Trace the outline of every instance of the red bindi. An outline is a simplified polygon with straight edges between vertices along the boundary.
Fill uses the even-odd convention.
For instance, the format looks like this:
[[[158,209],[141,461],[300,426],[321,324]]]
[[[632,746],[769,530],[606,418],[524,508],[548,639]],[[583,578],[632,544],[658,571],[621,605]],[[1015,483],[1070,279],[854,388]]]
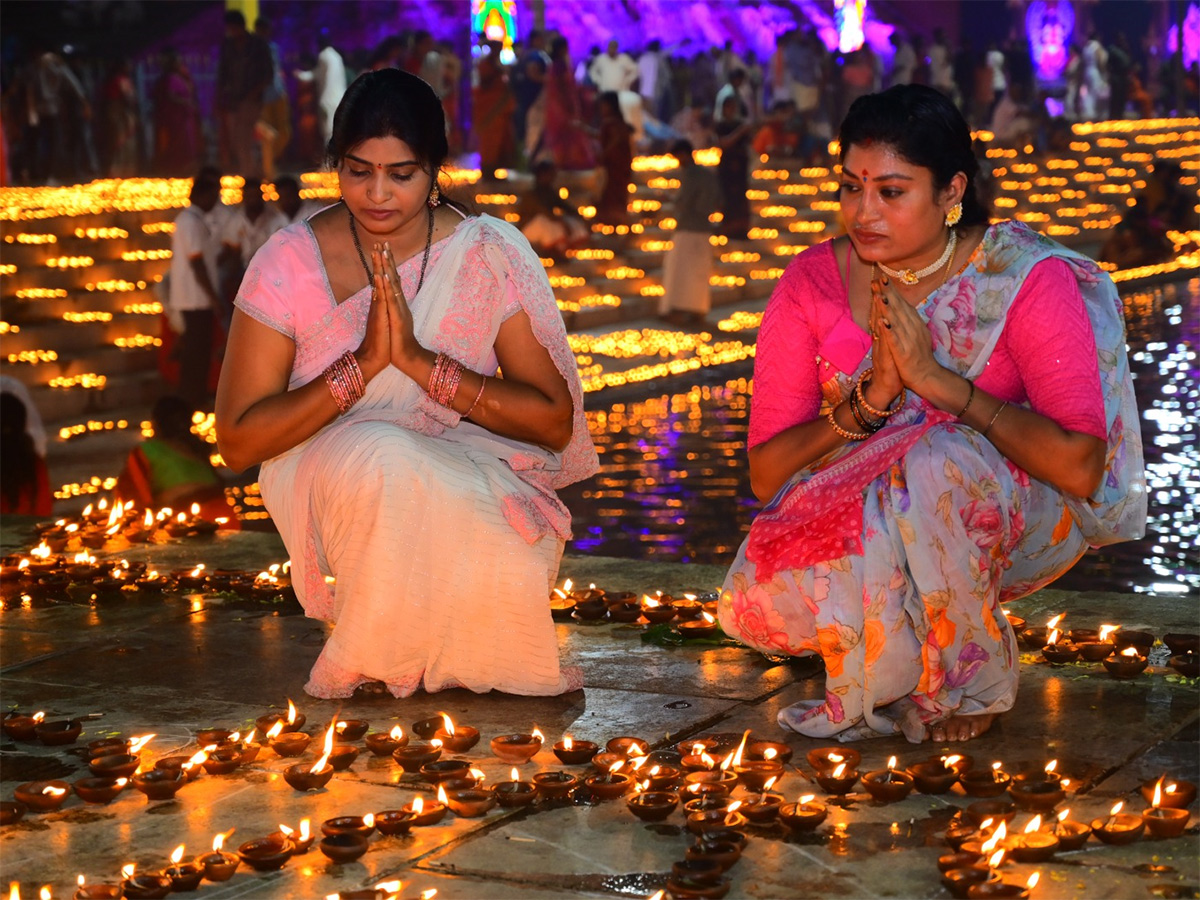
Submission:
[[[864,169],[863,171],[862,169],[862,178],[865,182],[868,178],[868,170]]]

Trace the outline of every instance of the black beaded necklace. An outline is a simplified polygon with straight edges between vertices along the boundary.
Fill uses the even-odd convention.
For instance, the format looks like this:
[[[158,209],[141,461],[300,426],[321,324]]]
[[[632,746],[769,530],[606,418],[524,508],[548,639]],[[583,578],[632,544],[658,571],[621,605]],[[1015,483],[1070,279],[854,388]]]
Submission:
[[[353,242],[364,270],[369,286],[373,280],[373,274],[364,253],[357,230],[355,217],[343,199],[343,204],[346,205],[349,219],[349,227]],[[418,294],[423,284],[431,250],[432,238],[434,227],[434,213],[432,208],[428,207],[428,226],[426,242],[423,255],[418,285],[414,295]]]

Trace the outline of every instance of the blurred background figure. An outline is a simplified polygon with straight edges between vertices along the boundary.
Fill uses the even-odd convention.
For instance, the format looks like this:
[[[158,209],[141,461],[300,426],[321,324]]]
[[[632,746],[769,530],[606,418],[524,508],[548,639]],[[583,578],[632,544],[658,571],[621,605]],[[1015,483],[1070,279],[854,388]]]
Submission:
[[[278,196],[275,206],[284,219],[284,225],[290,225],[303,220],[321,208],[320,204],[302,199],[300,183],[294,176],[284,175],[275,180],[275,189]]]
[[[103,166],[110,177],[130,177],[138,174],[139,156],[138,138],[139,128],[139,116],[137,92],[131,74],[131,68],[128,60],[120,60],[114,64],[101,89],[101,119],[103,146]]]
[[[273,68],[270,50],[265,41],[247,31],[244,16],[237,9],[225,12],[225,37],[221,44],[217,70],[215,106],[218,122],[220,160],[225,171],[245,176],[261,176],[262,172],[257,126],[263,112],[263,98],[273,79]]]
[[[678,177],[680,184],[671,213],[678,222],[672,236],[673,245],[664,259],[664,296],[661,311],[663,318],[672,324],[688,325],[702,323],[711,307],[710,280],[712,269],[712,248],[709,241],[712,232],[708,217],[720,206],[721,190],[714,172],[695,164],[692,143],[681,139],[671,146],[670,153],[679,162]]]
[[[173,48],[163,50],[161,62],[161,73],[153,89],[154,127],[154,170],[161,175],[179,177],[196,171],[203,148],[199,106],[195,84],[189,71]]]
[[[50,489],[44,453],[39,453],[28,431],[29,413],[25,402],[14,393],[8,391],[7,384],[0,394],[0,452],[4,462],[0,469],[0,513],[7,515],[30,515],[45,516],[51,514],[53,499]]]
[[[517,147],[514,120],[514,114],[518,106],[504,70],[499,61],[500,44],[493,41],[490,45],[492,52],[478,58],[476,70],[476,84],[472,91],[475,133],[480,159],[480,167],[484,177],[491,178],[496,169],[513,167],[516,163]]]
[[[542,160],[534,165],[534,188],[523,195],[517,208],[521,231],[538,252],[560,257],[569,249],[584,244],[589,234],[586,224],[560,195],[556,183],[557,169],[551,160]]]
[[[292,137],[291,114],[279,47],[272,39],[272,25],[269,19],[259,16],[255,23],[255,34],[267,45],[272,65],[272,79],[264,91],[260,124],[264,126],[258,131],[262,157],[263,175],[268,181],[273,180],[277,163]]]
[[[599,96],[599,112],[600,116],[599,137],[601,152],[601,163],[605,172],[605,185],[597,204],[596,218],[598,222],[613,225],[625,224],[628,218],[629,184],[632,170],[633,148],[633,131],[623,116],[617,91],[606,91]]]

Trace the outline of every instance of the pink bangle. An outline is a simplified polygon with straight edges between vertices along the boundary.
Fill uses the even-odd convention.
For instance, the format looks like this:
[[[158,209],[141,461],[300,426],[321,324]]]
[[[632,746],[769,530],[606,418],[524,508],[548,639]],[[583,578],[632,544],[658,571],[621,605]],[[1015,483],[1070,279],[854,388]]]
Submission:
[[[480,387],[471,405],[462,415],[463,418],[468,418],[477,406],[482,396],[488,380],[488,376],[481,376],[482,379]]]
[[[365,394],[365,383],[361,370],[352,352],[348,351],[330,365],[323,373],[328,387],[338,407],[340,414],[344,414],[358,402]]]

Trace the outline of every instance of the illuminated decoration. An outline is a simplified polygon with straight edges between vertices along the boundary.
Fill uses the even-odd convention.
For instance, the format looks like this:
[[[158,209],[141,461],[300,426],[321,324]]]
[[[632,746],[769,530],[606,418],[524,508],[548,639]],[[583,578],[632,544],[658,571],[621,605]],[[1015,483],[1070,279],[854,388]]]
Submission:
[[[1070,0],[1034,0],[1027,9],[1025,19],[1026,32],[1037,76],[1043,82],[1056,81],[1062,77],[1067,63],[1068,53],[1075,22],[1075,13]]]
[[[865,41],[865,23],[867,0],[835,0],[834,20],[838,36],[838,50],[842,53],[849,53],[862,47]]]
[[[1190,2],[1183,21],[1183,62],[1185,67],[1189,68],[1197,63],[1200,58],[1200,6],[1195,2]],[[1168,31],[1167,50],[1169,54],[1175,54],[1179,47],[1179,28],[1173,24]]]
[[[501,43],[500,62],[505,65],[510,65],[517,61],[513,47],[518,37],[516,21],[516,0],[472,0],[472,30],[475,35],[484,35],[488,41],[496,41]]]

